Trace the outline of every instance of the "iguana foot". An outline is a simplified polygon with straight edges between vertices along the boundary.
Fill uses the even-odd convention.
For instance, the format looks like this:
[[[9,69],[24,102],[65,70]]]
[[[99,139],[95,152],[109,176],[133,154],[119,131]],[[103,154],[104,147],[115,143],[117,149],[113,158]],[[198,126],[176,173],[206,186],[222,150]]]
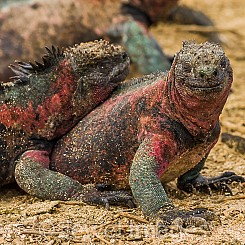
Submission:
[[[106,209],[109,209],[110,205],[115,205],[126,206],[130,208],[135,208],[136,206],[134,202],[133,197],[129,192],[125,191],[106,191],[100,192],[102,191],[96,191],[96,192],[85,194],[82,199],[83,199],[84,202],[94,205],[101,205],[105,206]]]
[[[164,234],[164,231],[168,231],[172,225],[177,225],[179,232],[182,228],[195,227],[199,227],[203,229],[204,230],[209,230],[209,226],[208,221],[214,220],[218,220],[220,221],[219,217],[212,212],[207,210],[208,209],[200,208],[194,209],[190,211],[185,211],[174,208],[167,211],[163,208],[158,212],[157,217],[157,226],[160,232]]]
[[[245,178],[241,176],[236,175],[234,172],[225,172],[219,176],[214,177],[210,178],[202,177],[204,176],[200,175],[196,178],[197,179],[191,180],[183,184],[181,181],[178,181],[177,186],[178,184],[178,188],[187,192],[191,192],[194,190],[211,194],[213,190],[214,191],[220,191],[223,193],[228,193],[233,196],[231,188],[227,185],[233,182],[245,182]]]

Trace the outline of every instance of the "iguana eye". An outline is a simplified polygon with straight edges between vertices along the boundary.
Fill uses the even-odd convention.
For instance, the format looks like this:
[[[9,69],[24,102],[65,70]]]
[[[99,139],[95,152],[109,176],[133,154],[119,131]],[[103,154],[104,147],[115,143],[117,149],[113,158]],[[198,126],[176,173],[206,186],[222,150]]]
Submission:
[[[226,68],[226,60],[224,59],[222,59],[220,63],[221,68]]]
[[[182,63],[182,68],[185,73],[190,73],[192,69],[191,65],[188,63],[184,63],[183,65]]]
[[[126,60],[128,56],[126,52],[125,51],[122,55],[122,59],[125,60]]]

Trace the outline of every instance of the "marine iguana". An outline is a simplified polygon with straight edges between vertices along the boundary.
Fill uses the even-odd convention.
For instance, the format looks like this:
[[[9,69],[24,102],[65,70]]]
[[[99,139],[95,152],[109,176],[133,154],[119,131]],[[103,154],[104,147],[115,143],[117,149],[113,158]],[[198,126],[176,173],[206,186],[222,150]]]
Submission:
[[[84,43],[67,48],[63,52],[58,48],[52,47],[51,49],[47,48],[48,53],[42,57],[43,63],[27,63],[19,61],[9,67],[17,74],[8,82],[2,82],[0,88],[0,186],[10,183],[14,181],[14,176],[16,159],[24,152],[31,149],[43,149],[50,151],[56,140],[61,137],[75,126],[77,122],[101,102],[105,100],[116,87],[121,82],[125,79],[129,71],[129,59],[123,48],[117,45],[113,45],[103,40]]]

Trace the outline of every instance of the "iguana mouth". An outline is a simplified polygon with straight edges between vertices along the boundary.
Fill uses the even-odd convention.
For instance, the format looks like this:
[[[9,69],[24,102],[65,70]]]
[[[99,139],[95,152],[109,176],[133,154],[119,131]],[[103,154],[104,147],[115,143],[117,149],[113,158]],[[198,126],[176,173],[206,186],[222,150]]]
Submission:
[[[215,84],[211,85],[211,84],[208,86],[190,86],[192,89],[197,90],[204,90],[202,91],[207,90],[211,90],[215,91],[219,90],[219,91],[223,89],[224,85],[224,83],[217,83],[219,84]]]
[[[201,91],[218,92],[219,92],[223,90],[225,87],[228,81],[228,77],[220,79],[217,81],[215,83],[213,79],[205,80],[205,79],[201,81],[200,80],[197,82],[191,82],[190,81],[189,86],[192,90]]]

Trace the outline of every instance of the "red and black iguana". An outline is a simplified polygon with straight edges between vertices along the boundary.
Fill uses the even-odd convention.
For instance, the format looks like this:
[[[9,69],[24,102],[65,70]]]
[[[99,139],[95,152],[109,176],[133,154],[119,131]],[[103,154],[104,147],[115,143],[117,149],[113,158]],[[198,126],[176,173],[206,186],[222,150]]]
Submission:
[[[16,159],[22,155],[25,151],[33,149],[44,150],[50,153],[53,146],[57,140],[70,130],[87,114],[99,104],[104,101],[117,86],[121,82],[125,79],[129,71],[129,59],[123,48],[117,45],[110,44],[106,41],[101,40],[92,42],[82,43],[61,51],[57,48],[47,49],[48,53],[43,56],[43,63],[30,63],[18,62],[14,65],[10,66],[16,75],[8,82],[2,82],[0,87],[0,186],[16,181],[15,180],[15,169]]]
[[[213,217],[213,213],[200,209],[190,211],[180,210],[172,204],[165,191],[163,184],[178,178],[178,188],[189,191],[191,186],[197,189],[223,189],[227,192],[232,192],[227,184],[233,181],[244,182],[244,177],[238,176],[231,172],[227,172],[218,177],[210,178],[203,177],[200,172],[210,151],[217,142],[220,131],[219,117],[229,94],[233,78],[232,70],[229,61],[220,45],[207,42],[199,45],[193,42],[184,42],[183,47],[176,55],[169,73],[158,72],[141,78],[133,79],[118,87],[109,98],[85,117],[69,132],[56,143],[51,153],[46,150],[30,150],[23,153],[16,162],[15,178],[20,187],[27,192],[38,197],[48,199],[79,199],[89,203],[112,204],[121,202],[132,203],[132,198],[120,190],[131,189],[134,198],[146,216],[159,220],[162,225],[169,224],[176,218],[181,218],[183,227],[192,224],[205,226],[207,220]],[[86,189],[82,184],[96,184],[97,189]],[[104,187],[114,191],[101,191]]]

